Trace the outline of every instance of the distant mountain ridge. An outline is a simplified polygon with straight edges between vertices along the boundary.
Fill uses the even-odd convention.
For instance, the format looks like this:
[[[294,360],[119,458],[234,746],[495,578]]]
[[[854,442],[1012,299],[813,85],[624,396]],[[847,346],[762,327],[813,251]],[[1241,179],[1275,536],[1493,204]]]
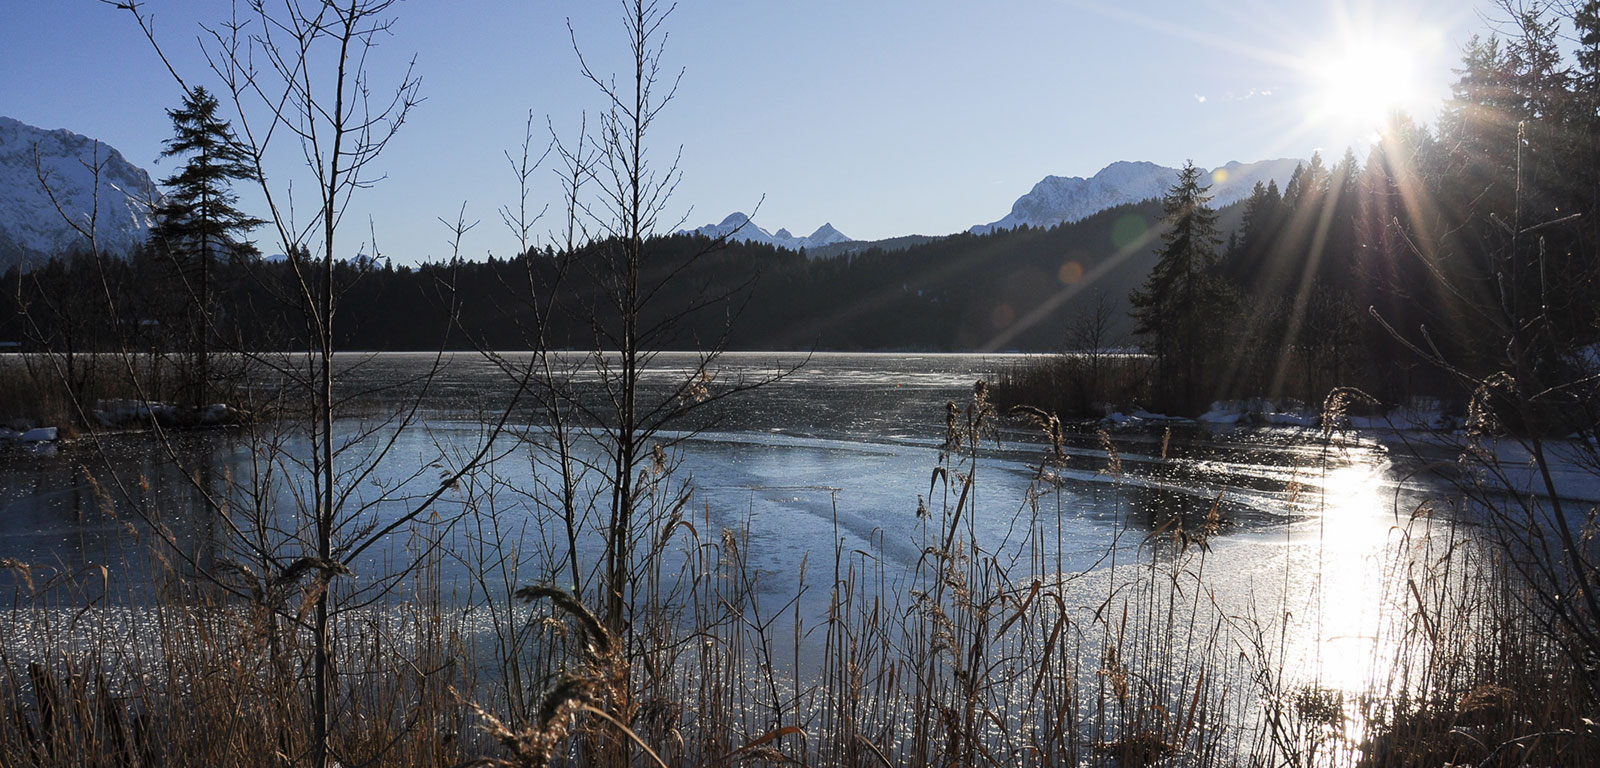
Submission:
[[[43,259],[87,246],[87,240],[62,218],[63,211],[87,231],[92,216],[96,238],[102,251],[122,255],[144,244],[153,223],[152,206],[160,202],[160,194],[147,171],[127,161],[120,152],[104,143],[68,130],[45,130],[0,115],[0,270],[25,259]],[[98,164],[98,178],[92,169]]]
[[[972,226],[967,232],[980,235],[1025,226],[1044,228],[1076,222],[1114,207],[1161,198],[1177,180],[1180,170],[1145,161],[1120,161],[1109,164],[1090,178],[1047,176],[1014,202],[1011,212],[997,221]],[[897,243],[904,237],[880,241],[855,241],[827,223],[807,237],[796,237],[784,228],[772,233],[756,225],[746,214],[735,212],[716,224],[710,224],[691,230],[680,230],[678,234],[695,234],[741,242],[754,242],[797,251],[804,249],[814,258],[826,258],[869,248],[880,243],[901,247],[934,239],[912,235],[907,243]],[[1216,169],[1201,169],[1210,192],[1212,208],[1221,208],[1247,198],[1256,183],[1276,182],[1282,189],[1303,161],[1291,157],[1247,163],[1232,161]]]
[[[976,235],[1024,226],[1048,228],[1059,224],[1075,222],[1112,207],[1161,197],[1176,181],[1180,170],[1143,161],[1135,162],[1121,161],[1110,164],[1090,178],[1047,176],[1014,203],[1011,212],[997,221],[973,226],[968,230]],[[1250,163],[1230,162],[1220,168],[1202,172],[1210,188],[1212,208],[1219,208],[1246,198],[1257,182],[1275,181],[1283,188],[1302,160],[1284,158]]]
[[[807,237],[796,237],[784,228],[770,232],[758,226],[743,212],[734,212],[716,224],[708,224],[693,230],[680,230],[678,234],[698,234],[713,238],[726,238],[733,241],[759,243],[796,251],[803,249],[813,250],[825,246],[856,241],[837,230],[829,223],[825,223]]]
[[[148,172],[132,164],[111,146],[68,130],[46,130],[0,116],[0,270],[24,259],[42,260],[88,244],[62,217],[55,204],[86,228],[92,213],[100,248],[109,253],[127,253],[144,243],[153,224],[152,207],[161,197]],[[1013,204],[1011,211],[1000,220],[971,227],[969,233],[983,234],[1024,226],[1046,228],[1083,219],[1110,208],[1161,197],[1175,181],[1180,170],[1151,163],[1122,161],[1110,164],[1089,178],[1046,176]],[[853,239],[827,223],[801,238],[782,228],[773,233],[755,224],[745,213],[735,211],[718,223],[680,232],[808,252],[813,258],[824,258],[880,245],[891,250],[930,240],[916,235],[871,243]],[[1233,162],[1206,172],[1213,206],[1219,208],[1246,198],[1256,182],[1276,181],[1282,188],[1302,161],[1288,158],[1247,163]],[[41,184],[35,166],[35,151],[48,188]],[[97,162],[101,169],[97,180],[91,169]]]

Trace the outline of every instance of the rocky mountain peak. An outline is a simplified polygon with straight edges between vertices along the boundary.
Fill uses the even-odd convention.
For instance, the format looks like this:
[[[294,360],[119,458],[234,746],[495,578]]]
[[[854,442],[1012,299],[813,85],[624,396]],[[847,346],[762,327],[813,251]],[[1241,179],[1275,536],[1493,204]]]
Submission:
[[[78,249],[88,249],[88,239],[72,225],[87,231],[92,229],[101,252],[123,255],[143,244],[153,223],[152,212],[161,197],[147,171],[127,161],[120,152],[102,142],[67,130],[46,130],[6,117],[0,117],[0,269],[23,260],[43,259]]]

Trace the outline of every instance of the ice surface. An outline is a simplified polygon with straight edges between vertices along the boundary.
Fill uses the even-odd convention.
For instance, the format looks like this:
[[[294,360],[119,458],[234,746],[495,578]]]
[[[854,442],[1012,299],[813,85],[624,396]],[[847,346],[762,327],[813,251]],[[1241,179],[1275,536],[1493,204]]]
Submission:
[[[23,432],[18,438],[21,442],[28,443],[52,442],[58,439],[58,429],[55,427],[37,427]]]
[[[1011,364],[974,356],[818,355],[791,377],[754,392],[701,427],[656,435],[674,469],[664,476],[647,469],[640,489],[668,503],[688,489],[682,525],[666,530],[666,568],[672,569],[724,535],[739,545],[759,605],[767,612],[796,601],[772,631],[797,614],[808,628],[825,616],[836,567],[869,578],[889,599],[905,599],[907,581],[949,523],[948,511],[964,503],[960,530],[968,545],[1005,567],[1005,578],[1023,587],[1032,579],[1062,579],[1067,609],[1085,624],[1116,587],[1146,576],[1165,539],[1154,533],[1174,515],[1193,524],[1218,509],[1222,525],[1204,552],[1205,599],[1231,617],[1259,607],[1293,619],[1294,652],[1335,672],[1344,647],[1372,651],[1371,612],[1381,609],[1382,560],[1399,550],[1392,533],[1421,497],[1436,490],[1406,457],[1356,433],[1323,442],[1320,430],[1284,427],[1219,430],[1137,414],[1112,435],[1119,453],[1113,461],[1095,434],[1069,435],[1059,466],[1034,431],[1010,424],[981,442],[975,464],[942,463],[974,478],[973,491],[963,502],[961,474],[940,476],[944,402],[969,403],[973,379]],[[0,483],[0,557],[67,563],[114,563],[130,554],[124,516],[109,515],[92,489],[110,475],[88,478],[78,458],[27,454],[5,464]],[[440,469],[477,446],[483,424],[453,407],[476,390],[491,389],[493,367],[466,356],[448,361],[424,427],[400,435],[386,464],[352,488],[354,506],[368,504],[380,524],[408,511],[408,497],[438,487]],[[450,551],[465,556],[476,514],[497,508],[529,556],[565,547],[559,520],[550,514],[550,465],[537,459],[550,431],[526,422],[509,435],[490,472],[467,480],[461,487],[500,489],[497,504],[469,507],[451,493],[437,509]],[[196,547],[213,546],[218,527],[207,524],[187,475],[168,465],[143,436],[122,435],[106,444],[114,475],[149,478],[149,504],[173,511],[173,528]],[[192,477],[248,481],[255,456],[242,435],[218,430],[184,437],[183,454],[205,471]],[[429,356],[342,357],[350,372],[340,382],[357,390],[426,365]],[[806,357],[771,353],[728,356],[718,363],[714,384],[773,370]],[[697,356],[667,353],[645,377],[646,390],[697,373]],[[354,567],[363,585],[406,554],[401,537],[369,552]],[[1288,404],[1224,403],[1211,408],[1217,414],[1304,414]],[[574,444],[581,465],[604,464],[602,445],[580,437]],[[441,567],[449,586],[467,590],[466,565],[452,556]],[[145,414],[161,404],[111,400],[100,405],[108,413]],[[267,506],[298,515],[305,501],[287,487]],[[597,563],[602,544],[591,534],[579,542],[580,559]],[[138,567],[112,570],[112,580],[124,586],[142,577]],[[310,448],[301,440],[289,440],[287,469]],[[341,440],[374,425],[353,419],[340,425]],[[1046,542],[1051,557],[1034,561],[1021,553]],[[531,564],[520,579],[549,579],[549,569]],[[1511,463],[1527,459],[1507,445],[1502,456]],[[661,505],[643,519],[661,525]]]

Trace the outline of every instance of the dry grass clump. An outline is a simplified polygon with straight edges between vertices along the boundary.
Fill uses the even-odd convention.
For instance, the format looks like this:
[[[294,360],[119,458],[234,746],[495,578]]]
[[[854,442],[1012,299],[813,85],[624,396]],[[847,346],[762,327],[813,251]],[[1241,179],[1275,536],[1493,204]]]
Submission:
[[[1418,768],[1445,765],[1502,766],[1591,766],[1600,750],[1600,731],[1593,727],[1600,710],[1583,680],[1584,671],[1569,662],[1560,633],[1538,601],[1540,589],[1515,568],[1500,545],[1478,528],[1447,527],[1442,535],[1402,541],[1416,556],[1407,568],[1393,573],[1390,588],[1403,597],[1404,610],[1390,620],[1400,637],[1391,653],[1391,673],[1346,709],[1346,715],[1365,736],[1346,751],[1364,768]]]
[[[1151,394],[1149,387],[1152,362],[1147,356],[1128,354],[1102,354],[1092,357],[1068,353],[1031,359],[1013,366],[996,376],[993,383],[993,398],[1005,410],[1024,403],[1067,418],[1097,418],[1104,415],[1106,406],[1121,406],[1148,402]]]
[[[107,353],[81,353],[70,356],[57,353],[0,353],[0,426],[15,428],[55,426],[65,429],[93,425],[92,409],[102,401],[164,402],[173,399],[182,389],[186,380],[170,361],[159,355]],[[239,360],[229,359],[227,367],[218,362],[219,370],[229,369],[227,380],[220,376],[209,386],[214,401],[236,402]]]
[[[217,600],[175,583],[150,595],[125,595],[111,603],[89,576],[14,582],[11,606],[0,618],[0,764],[40,766],[279,766],[303,764],[309,751],[310,715],[304,681],[309,650],[305,634],[251,606]],[[482,750],[481,740],[467,722],[468,713],[445,695],[452,686],[470,689],[473,685],[443,606],[423,600],[346,616],[341,622],[342,651],[347,665],[335,742],[338,758],[346,764],[451,766]]]
[[[24,356],[16,354],[0,354],[0,426],[16,429],[38,426],[70,424],[75,420],[71,399],[66,389],[59,385],[59,379],[42,371],[36,370]]]
[[[608,714],[609,709],[626,702],[624,660],[617,641],[586,606],[569,592],[552,586],[532,585],[517,589],[514,596],[525,602],[548,600],[574,622],[577,631],[563,634],[576,638],[581,653],[576,664],[565,670],[544,695],[534,719],[520,727],[505,723],[476,703],[469,705],[485,722],[484,730],[510,754],[509,759],[482,756],[466,765],[505,766],[512,768],[544,768],[560,753],[566,740],[575,736],[585,740],[590,754],[608,754],[607,746],[613,751],[621,742],[606,738],[602,728],[580,722],[580,716],[586,713],[613,723],[630,738],[637,739],[631,730]]]
[[[1180,746],[1169,742],[1163,734],[1153,731],[1139,731],[1110,741],[1095,745],[1096,754],[1114,759],[1118,765],[1134,768],[1157,765],[1169,758],[1181,752]]]
[[[1359,765],[1369,768],[1404,768],[1445,765],[1506,766],[1589,766],[1600,751],[1600,729],[1595,728],[1596,703],[1587,699],[1571,668],[1559,662],[1554,649],[1538,639],[1535,628],[1519,621],[1520,626],[1505,626],[1478,640],[1469,640],[1455,652],[1441,652],[1434,660],[1450,671],[1437,679],[1431,689],[1403,695],[1372,709],[1367,727],[1373,735],[1361,745]],[[1488,642],[1511,654],[1501,656],[1485,647]],[[1538,651],[1537,655],[1519,658],[1525,651]]]

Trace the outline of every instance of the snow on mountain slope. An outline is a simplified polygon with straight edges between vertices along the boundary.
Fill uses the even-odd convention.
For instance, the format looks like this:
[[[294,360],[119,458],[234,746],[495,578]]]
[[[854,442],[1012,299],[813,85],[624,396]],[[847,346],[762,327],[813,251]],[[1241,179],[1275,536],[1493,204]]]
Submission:
[[[836,229],[829,223],[825,223],[806,238],[808,248],[812,248],[839,243],[853,242],[853,240]]]
[[[973,226],[969,231],[979,234],[1022,226],[1048,227],[1065,222],[1073,222],[1114,206],[1160,197],[1176,182],[1179,170],[1147,162],[1123,162],[1112,163],[1090,178],[1047,176],[1014,203],[1011,212],[996,222]],[[1278,159],[1249,163],[1231,162],[1220,168],[1205,173],[1206,183],[1210,184],[1211,205],[1216,208],[1241,200],[1249,195],[1255,183],[1275,180],[1282,188],[1301,161],[1293,159]]]
[[[853,240],[836,229],[829,223],[825,223],[807,237],[795,237],[786,229],[780,229],[774,234],[756,225],[746,214],[736,212],[727,216],[719,224],[709,224],[693,230],[680,230],[679,234],[698,234],[713,238],[726,238],[730,240],[761,243],[791,250],[812,249],[838,243],[853,242]]]
[[[87,247],[88,241],[62,218],[63,211],[86,232],[92,224],[102,252],[125,254],[143,243],[153,222],[151,210],[160,195],[147,172],[126,160],[111,146],[67,130],[43,130],[0,115],[0,269],[23,259],[42,259],[74,248]]]

